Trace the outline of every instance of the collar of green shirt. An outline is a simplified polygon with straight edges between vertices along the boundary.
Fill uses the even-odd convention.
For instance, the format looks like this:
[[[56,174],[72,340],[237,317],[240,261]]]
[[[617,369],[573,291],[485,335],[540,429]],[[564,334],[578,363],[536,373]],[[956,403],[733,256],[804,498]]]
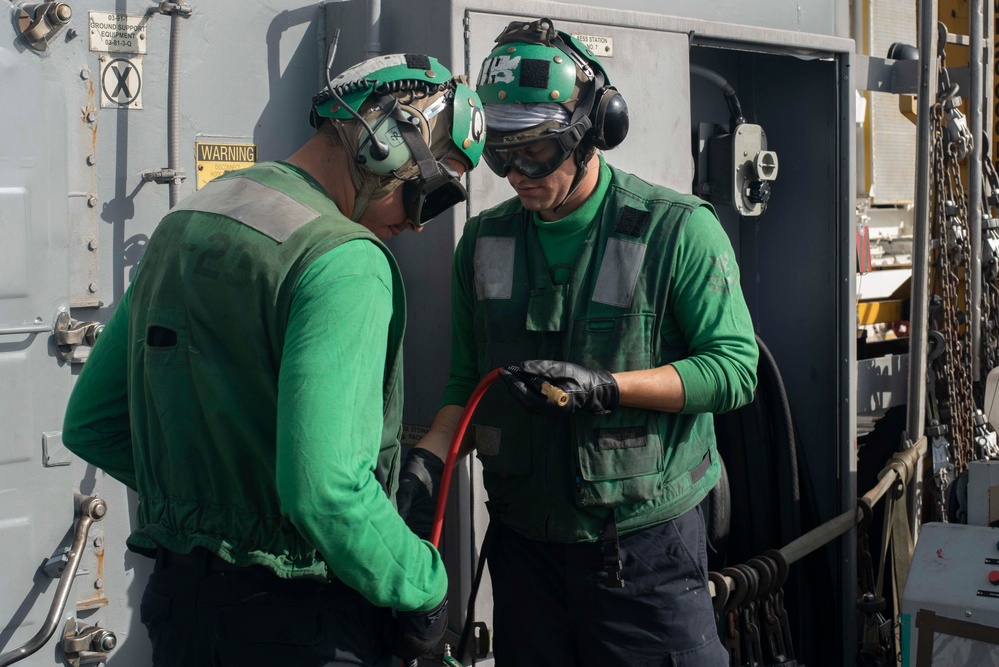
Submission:
[[[598,182],[591,196],[577,209],[564,218],[554,221],[542,221],[537,213],[533,213],[533,221],[537,228],[539,240],[553,283],[558,284],[565,283],[584,243],[591,224],[597,217],[611,180],[610,168],[606,164],[604,157],[599,155],[600,168]]]

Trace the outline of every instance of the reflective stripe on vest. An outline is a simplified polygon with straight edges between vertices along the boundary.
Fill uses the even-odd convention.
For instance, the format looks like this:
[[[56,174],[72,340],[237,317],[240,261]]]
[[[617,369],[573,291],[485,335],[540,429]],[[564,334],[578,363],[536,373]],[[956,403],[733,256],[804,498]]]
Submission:
[[[626,308],[631,305],[637,281],[647,248],[645,244],[611,237],[607,242],[605,251],[598,274],[592,297],[595,302]],[[479,300],[512,298],[516,240],[511,237],[480,237],[476,242],[474,257],[474,274],[476,295]]]
[[[476,242],[474,257],[474,271],[476,295],[479,300],[492,299],[510,299],[512,294],[516,240],[511,237],[479,237]]]
[[[617,238],[610,238],[606,243],[605,251],[598,274],[592,298],[596,302],[626,308],[631,306],[637,280],[647,247],[647,245]]]
[[[216,214],[234,219],[266,235],[279,243],[284,243],[293,232],[320,216],[316,211],[286,194],[250,178],[242,177],[233,177],[210,182],[201,191],[181,202],[174,210],[185,210]]]

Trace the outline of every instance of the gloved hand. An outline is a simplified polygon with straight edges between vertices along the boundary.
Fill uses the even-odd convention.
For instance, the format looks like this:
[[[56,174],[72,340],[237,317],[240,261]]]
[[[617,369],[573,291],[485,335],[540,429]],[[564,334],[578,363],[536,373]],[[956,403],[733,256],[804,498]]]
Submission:
[[[517,366],[509,366],[499,372],[515,398],[531,411],[555,416],[583,411],[595,414],[606,414],[618,406],[619,396],[618,384],[610,372],[590,369],[568,362],[549,360],[528,360]],[[545,381],[568,393],[569,400],[565,406],[560,407],[541,393],[541,386]]]
[[[441,603],[429,611],[419,612],[415,611],[405,612],[397,612],[390,642],[393,655],[405,661],[410,661],[422,655],[434,647],[444,634],[447,627],[447,613],[448,599],[446,594]]]
[[[437,497],[437,490],[440,485],[445,463],[428,449],[412,448],[408,453],[399,477],[399,488],[396,496],[398,511],[412,531],[423,539],[429,539],[431,532]]]

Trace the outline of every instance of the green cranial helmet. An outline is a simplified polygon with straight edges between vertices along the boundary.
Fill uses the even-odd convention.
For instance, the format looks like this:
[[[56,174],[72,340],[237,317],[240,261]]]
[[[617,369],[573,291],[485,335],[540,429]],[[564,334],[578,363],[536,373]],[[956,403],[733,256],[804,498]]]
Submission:
[[[497,45],[483,62],[477,83],[477,91],[486,107],[488,131],[484,157],[492,170],[503,177],[513,168],[532,178],[541,178],[555,171],[577,148],[576,159],[580,167],[587,162],[594,149],[606,150],[617,146],[628,133],[628,112],[624,99],[610,83],[606,71],[590,49],[568,33],[556,30],[549,18],[530,21],[513,21],[497,39]],[[539,142],[545,142],[529,155],[513,150]]]
[[[479,96],[467,84],[463,76],[456,77],[434,57],[418,54],[391,54],[370,59],[353,66],[329,81],[329,85],[313,98],[310,122],[317,129],[325,118],[347,122],[354,120],[354,112],[377,122],[378,116],[385,116],[381,103],[386,95],[399,99],[401,105],[419,109],[428,120],[445,111],[450,121],[450,138],[456,152],[471,169],[478,164],[485,141],[485,121]],[[406,151],[397,151],[381,166],[380,173],[394,170],[412,159]],[[394,122],[380,124],[377,131],[381,141],[393,133]],[[340,101],[330,91],[331,87],[338,94]]]
[[[485,120],[483,106],[478,96],[468,85],[464,76],[455,76],[434,57],[416,54],[394,54],[369,59],[348,69],[334,79],[327,74],[327,87],[313,98],[310,122],[316,129],[328,122],[336,132],[342,145],[353,158],[349,163],[351,179],[357,193],[351,215],[357,221],[368,203],[386,196],[398,187],[403,186],[403,202],[410,220],[418,226],[468,197],[453,161],[469,170],[477,165],[485,145]],[[332,64],[339,31],[335,31],[328,58]]]
[[[477,91],[485,104],[503,104],[558,103],[572,112],[588,84],[592,84],[597,71],[603,76],[603,83],[609,83],[605,70],[589,49],[570,34],[555,30],[550,19],[542,19],[532,22],[512,22],[496,40],[498,44],[483,62],[477,83]]]

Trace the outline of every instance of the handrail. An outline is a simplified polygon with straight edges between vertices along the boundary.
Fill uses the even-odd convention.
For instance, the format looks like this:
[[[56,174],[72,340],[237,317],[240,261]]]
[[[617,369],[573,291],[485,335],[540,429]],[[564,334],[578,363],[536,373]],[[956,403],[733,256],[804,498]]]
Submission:
[[[38,632],[24,645],[0,655],[0,667],[6,667],[31,655],[40,649],[52,636],[57,628],[69,597],[72,585],[80,563],[91,525],[96,521],[101,521],[107,512],[105,500],[90,495],[81,500],[79,506],[79,517],[76,524],[73,542],[68,553],[69,560],[60,576],[55,595],[46,618]]]
[[[865,513],[863,507],[859,504],[803,535],[777,550],[789,566],[849,531],[863,520]],[[916,464],[926,454],[927,440],[924,436],[911,448],[894,454],[879,474],[880,482],[861,498],[862,503],[873,507],[898,481],[908,484],[916,469]],[[723,578],[730,592],[734,593],[737,585],[733,578],[717,572],[716,576]]]
[[[11,327],[0,327],[0,335],[10,335],[31,334],[51,332],[53,328],[51,324],[47,325],[34,325]]]

